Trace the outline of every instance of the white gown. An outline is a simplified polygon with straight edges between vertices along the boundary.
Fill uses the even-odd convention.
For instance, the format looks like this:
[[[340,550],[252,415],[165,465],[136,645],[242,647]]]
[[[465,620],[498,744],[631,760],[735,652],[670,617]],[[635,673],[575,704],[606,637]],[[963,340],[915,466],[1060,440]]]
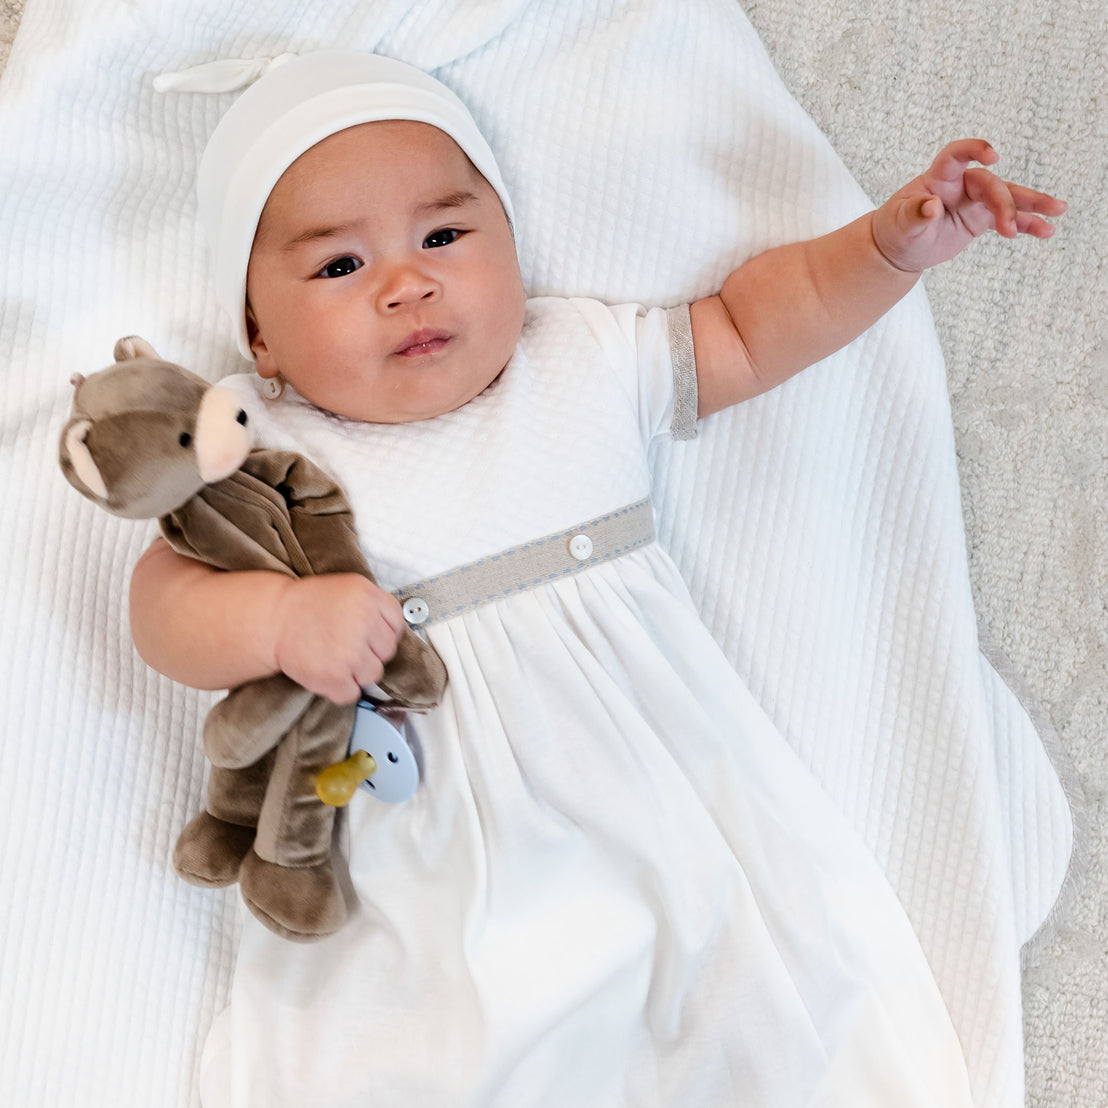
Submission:
[[[790,1108],[804,1106],[957,1108],[972,1103],[961,1049],[918,942],[881,870],[754,701],[703,626],[669,556],[652,544],[608,562],[427,626],[427,635],[447,665],[451,681],[443,705],[408,726],[423,769],[416,796],[397,806],[380,803],[361,790],[348,809],[341,840],[357,905],[341,933],[316,945],[286,943],[247,915],[229,1008],[208,1040],[205,1104],[398,1108]],[[500,380],[462,410],[422,423],[399,426],[358,424],[323,414],[290,393],[274,404],[259,400],[249,378],[235,379],[266,445],[299,448],[339,478],[350,495],[368,556],[382,585],[390,590],[649,496],[648,443],[669,430],[674,394],[665,313],[579,300],[531,300],[520,348]]]

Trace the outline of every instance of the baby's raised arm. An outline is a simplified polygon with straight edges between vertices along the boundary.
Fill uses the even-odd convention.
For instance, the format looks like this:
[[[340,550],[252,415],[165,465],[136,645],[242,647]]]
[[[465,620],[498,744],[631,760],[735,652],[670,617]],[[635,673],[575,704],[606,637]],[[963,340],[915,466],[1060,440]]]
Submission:
[[[160,538],[141,556],[132,576],[130,594],[131,631],[137,649],[148,665],[192,688],[222,689],[281,672],[316,693],[341,704],[358,699],[360,689],[378,682],[406,623],[397,599],[358,574],[330,574],[295,579],[273,572],[222,572],[177,553]]]
[[[892,196],[882,207],[821,238],[776,248],[750,259],[728,277],[718,295],[693,303],[691,313],[699,392],[698,415],[707,415],[770,389],[857,338],[909,291],[923,270],[955,256],[978,235],[993,229],[1009,239],[1021,234],[1047,239],[1055,230],[1042,216],[1060,216],[1066,204],[1048,195],[1001,179],[981,166],[995,164],[999,157],[987,141],[971,139],[948,144],[926,171]]]

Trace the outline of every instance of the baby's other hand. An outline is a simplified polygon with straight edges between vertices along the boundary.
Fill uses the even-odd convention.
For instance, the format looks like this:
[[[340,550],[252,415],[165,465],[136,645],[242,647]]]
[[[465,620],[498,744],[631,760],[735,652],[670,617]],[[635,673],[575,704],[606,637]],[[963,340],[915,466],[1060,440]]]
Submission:
[[[275,659],[279,670],[309,690],[343,705],[358,700],[362,688],[378,683],[388,662],[394,656],[400,634],[407,626],[398,600],[359,574],[321,574],[289,581],[275,614]]]
[[[969,139],[952,142],[941,151],[927,171],[900,190],[874,213],[873,236],[878,249],[892,265],[907,272],[917,272],[955,257],[970,241],[991,229],[1010,239],[1024,233],[1043,240],[1054,234],[1054,227],[1043,218],[1061,215],[1066,209],[1065,202],[1026,187],[1008,182],[984,168],[998,162],[999,154],[985,140]]]

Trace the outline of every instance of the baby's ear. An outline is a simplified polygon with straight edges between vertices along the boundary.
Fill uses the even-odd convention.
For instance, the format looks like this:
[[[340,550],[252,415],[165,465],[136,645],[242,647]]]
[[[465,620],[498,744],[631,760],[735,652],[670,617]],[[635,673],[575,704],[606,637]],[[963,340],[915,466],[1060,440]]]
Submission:
[[[247,336],[251,351],[256,351],[256,344],[261,344],[264,349],[264,340],[262,340],[259,326],[251,305],[247,301],[244,314]]]
[[[114,352],[114,358],[117,363],[144,357],[156,360],[162,360],[154,348],[145,340],[139,336],[131,335],[119,339],[115,345]]]
[[[252,309],[248,302],[245,311],[245,318],[247,334],[251,351],[254,357],[256,370],[261,377],[271,377],[276,376],[279,370],[272,360],[269,353],[268,348]]]

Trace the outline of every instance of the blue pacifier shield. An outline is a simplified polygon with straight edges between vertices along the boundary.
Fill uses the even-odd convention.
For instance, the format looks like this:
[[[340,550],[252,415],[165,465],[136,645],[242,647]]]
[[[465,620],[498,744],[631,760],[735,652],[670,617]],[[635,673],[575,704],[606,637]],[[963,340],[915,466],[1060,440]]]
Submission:
[[[381,714],[373,704],[367,701],[358,701],[354,730],[350,744],[350,753],[364,749],[372,756],[376,764],[376,771],[359,786],[380,800],[393,803],[405,800],[415,792],[419,781],[419,771],[414,755],[400,731]]]

